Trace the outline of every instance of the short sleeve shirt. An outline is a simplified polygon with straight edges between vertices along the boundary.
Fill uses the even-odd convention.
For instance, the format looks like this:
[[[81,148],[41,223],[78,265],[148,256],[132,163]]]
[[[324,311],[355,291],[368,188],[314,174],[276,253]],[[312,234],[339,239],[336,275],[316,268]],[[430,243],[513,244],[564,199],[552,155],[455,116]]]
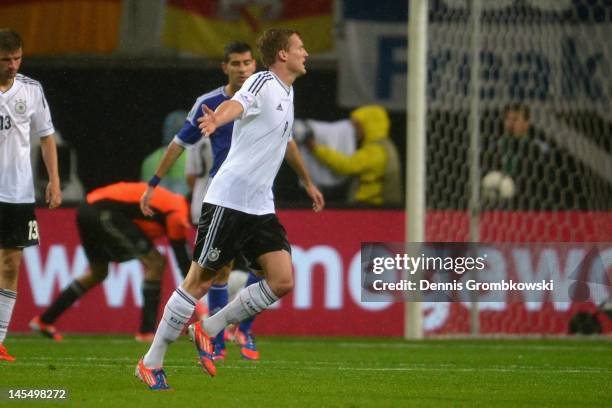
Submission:
[[[250,76],[240,90],[231,98],[243,106],[243,115],[234,122],[231,147],[227,157],[209,186],[204,201],[254,215],[275,213],[272,189],[274,180],[282,163],[290,136],[294,118],[293,95],[293,88],[286,85],[271,71],[263,71]]]
[[[32,169],[30,158],[30,137],[38,138],[48,136],[55,132],[48,103],[45,98],[43,88],[39,82],[18,73],[11,88],[5,92],[0,92],[0,202],[15,203],[33,203],[35,200]]]

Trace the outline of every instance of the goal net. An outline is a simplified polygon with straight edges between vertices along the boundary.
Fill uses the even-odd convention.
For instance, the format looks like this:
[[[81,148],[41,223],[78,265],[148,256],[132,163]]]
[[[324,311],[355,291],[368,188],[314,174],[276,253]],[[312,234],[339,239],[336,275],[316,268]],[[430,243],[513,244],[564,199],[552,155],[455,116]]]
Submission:
[[[426,192],[427,217],[425,230],[427,241],[476,241],[488,243],[612,242],[612,80],[610,39],[612,35],[612,5],[608,1],[566,0],[498,0],[492,1],[430,0],[428,39]],[[583,302],[558,302],[478,303],[477,322],[471,321],[468,303],[424,303],[424,333],[469,333],[476,323],[479,333],[565,333],[572,315],[581,310],[594,311],[601,298]],[[538,271],[538,253],[532,253],[527,261],[537,275],[545,276],[547,271]],[[561,270],[568,259],[559,254]],[[479,227],[470,229],[470,221]]]

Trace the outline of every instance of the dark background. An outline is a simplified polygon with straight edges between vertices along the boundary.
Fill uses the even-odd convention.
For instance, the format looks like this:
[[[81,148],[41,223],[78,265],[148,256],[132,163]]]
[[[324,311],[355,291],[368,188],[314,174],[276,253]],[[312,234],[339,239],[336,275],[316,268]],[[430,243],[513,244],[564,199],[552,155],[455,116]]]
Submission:
[[[86,191],[117,181],[139,180],[140,166],[145,157],[160,146],[163,120],[168,112],[178,109],[189,110],[198,96],[225,83],[226,78],[218,67],[201,69],[193,68],[154,67],[150,68],[132,67],[128,64],[91,67],[58,67],[38,62],[29,67],[26,60],[20,72],[41,82],[52,111],[54,124],[64,139],[75,147],[78,157],[78,173]],[[346,118],[351,110],[336,107],[337,75],[335,68],[312,70],[294,84],[296,118],[309,118],[330,121]],[[275,191],[278,203],[285,206],[307,204],[291,169],[283,165],[276,182]],[[405,156],[405,114],[392,114],[392,136],[401,155]]]
[[[26,60],[20,72],[42,82],[51,109],[55,127],[76,150],[78,159],[78,174],[86,191],[114,182],[139,180],[141,163],[145,157],[161,145],[161,129],[166,113],[178,109],[189,110],[198,96],[225,83],[226,78],[216,63],[179,63],[174,60],[146,60],[98,60],[79,57],[78,63],[71,59],[49,60]],[[469,200],[469,181],[468,152],[469,146],[468,111],[459,109],[452,111],[429,111],[427,127],[427,207],[434,209],[467,209]],[[578,164],[565,186],[566,197],[554,197],[547,193],[527,203],[519,202],[498,209],[540,210],[612,209],[612,190],[609,184],[588,169]],[[351,110],[337,107],[337,72],[335,66],[313,68],[294,84],[296,117],[330,121],[347,118]],[[284,163],[275,182],[276,203],[279,207],[310,206],[308,198],[300,187],[293,171]],[[612,124],[594,120],[592,112],[575,112],[573,116],[562,118],[567,124],[587,131],[585,135],[609,153]],[[406,159],[406,113],[391,112],[391,136],[399,152],[404,178]],[[482,112],[482,135],[501,134],[501,110]],[[347,203],[329,202],[330,206],[345,207]]]

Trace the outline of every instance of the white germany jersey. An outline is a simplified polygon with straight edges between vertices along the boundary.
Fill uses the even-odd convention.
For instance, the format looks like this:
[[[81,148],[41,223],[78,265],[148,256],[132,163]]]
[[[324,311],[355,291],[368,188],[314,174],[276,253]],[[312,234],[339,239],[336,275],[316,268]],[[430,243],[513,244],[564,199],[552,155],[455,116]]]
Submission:
[[[242,116],[235,121],[232,136],[231,148],[226,159],[213,179],[205,197],[205,202],[230,208],[250,214],[259,215],[274,213],[274,205],[272,188],[274,180],[282,163],[290,136],[294,118],[293,97],[293,87],[287,87],[272,71],[264,71],[250,76],[232,99],[240,103],[244,110]]]
[[[18,74],[11,88],[5,92],[0,92],[0,202],[15,203],[31,203],[35,201],[32,171],[30,159],[30,137],[43,137],[55,133],[48,104],[45,99],[43,89],[40,83],[28,77]]]

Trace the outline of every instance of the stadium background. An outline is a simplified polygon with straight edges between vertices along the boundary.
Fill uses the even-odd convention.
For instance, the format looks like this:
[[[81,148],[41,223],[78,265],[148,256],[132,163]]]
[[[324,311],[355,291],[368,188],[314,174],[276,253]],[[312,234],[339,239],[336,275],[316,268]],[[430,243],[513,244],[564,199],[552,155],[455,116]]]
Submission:
[[[401,87],[402,56],[384,54],[383,48],[355,56],[345,36],[354,22],[382,25],[398,37],[394,27],[406,21],[407,5],[390,0],[379,2],[374,10],[368,1],[231,1],[227,2],[191,1],[145,2],[122,0],[57,1],[51,0],[0,2],[0,25],[14,27],[24,35],[26,56],[21,72],[43,82],[56,127],[77,152],[78,175],[87,191],[114,181],[138,179],[142,159],[159,145],[161,124],[166,113],[177,108],[188,108],[202,91],[218,86],[224,79],[218,68],[219,45],[240,36],[252,43],[258,31],[270,25],[292,25],[303,31],[310,53],[309,74],[296,83],[296,117],[334,120],[346,117],[352,107],[376,101],[391,108],[392,136],[405,163],[406,139],[406,114],[396,90]],[[359,300],[354,272],[360,241],[401,241],[404,237],[403,209],[352,209],[338,203],[319,217],[302,208],[305,204],[296,180],[284,166],[277,181],[276,196],[297,257],[296,272],[299,276],[295,293],[257,321],[257,332],[263,334],[350,335],[402,335],[404,321],[402,304],[362,304]],[[467,188],[465,154],[467,147],[467,102],[460,99],[454,106],[432,105],[428,114],[428,158],[436,158],[437,150],[456,162],[446,165],[433,160],[428,170],[428,196],[427,241],[468,241]],[[559,203],[554,209],[517,207],[501,212],[491,212],[481,220],[482,241],[612,241],[612,194],[609,181],[588,167],[579,176],[591,180],[593,195],[579,205]],[[84,266],[74,225],[74,211],[68,208],[52,213],[40,208],[39,215],[43,240],[40,248],[26,251],[12,330],[25,331],[30,317],[38,313]],[[135,262],[116,267],[106,283],[68,312],[58,325],[67,332],[134,332],[140,301],[141,267]],[[573,67],[577,81],[594,77],[601,82],[601,94],[593,94],[591,84],[579,85],[578,105],[564,111],[576,123],[595,123],[584,136],[610,158],[612,121],[598,114],[602,105],[609,110],[611,88],[609,47],[595,38],[582,63]],[[520,303],[480,312],[481,333],[565,334],[569,318],[578,310],[594,311],[595,302],[559,306],[545,301],[534,309]],[[460,304],[426,305],[426,334],[458,334],[470,332],[467,306]],[[573,25],[609,29],[612,14],[609,2],[563,1],[566,8],[556,12]],[[430,19],[450,26],[465,17],[461,2],[431,1]],[[548,16],[533,1],[508,1],[499,15],[537,17],[534,24]],[[498,94],[483,108],[482,129],[495,129],[507,95]],[[166,272],[164,289],[166,297],[176,281],[176,270]],[[372,64],[378,66],[371,83],[351,74],[363,67],[366,80]],[[447,91],[446,104],[456,100],[448,83],[438,83],[439,94]],[[389,42],[405,52],[406,40]],[[362,86],[374,88],[369,95],[356,92]],[[595,163],[592,167],[608,169],[611,163]],[[538,104],[538,98],[528,94],[523,99]],[[374,86],[387,83],[388,94]],[[610,320],[603,320],[604,330],[610,331]]]

